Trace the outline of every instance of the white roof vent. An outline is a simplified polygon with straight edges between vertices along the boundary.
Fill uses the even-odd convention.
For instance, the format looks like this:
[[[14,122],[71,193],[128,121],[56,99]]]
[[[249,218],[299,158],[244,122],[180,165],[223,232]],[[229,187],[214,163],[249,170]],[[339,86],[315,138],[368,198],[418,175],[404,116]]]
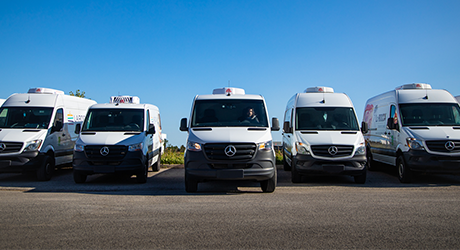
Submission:
[[[430,84],[422,83],[413,83],[411,84],[407,84],[400,86],[394,89],[396,89],[396,90],[413,89],[432,89],[431,85]]]
[[[319,87],[310,87],[305,90],[305,93],[334,93],[334,92],[333,88],[329,87],[317,86]]]
[[[64,94],[64,92],[60,90],[57,90],[49,88],[30,88],[28,91],[28,93],[32,93],[49,94]]]
[[[140,98],[136,96],[111,96],[110,101],[110,103],[127,103],[136,104],[140,104]]]
[[[239,95],[243,95],[245,94],[245,90],[240,88],[228,87],[223,87],[225,88],[221,88],[215,89],[213,90],[213,94],[223,94],[228,95],[228,96],[237,94]]]

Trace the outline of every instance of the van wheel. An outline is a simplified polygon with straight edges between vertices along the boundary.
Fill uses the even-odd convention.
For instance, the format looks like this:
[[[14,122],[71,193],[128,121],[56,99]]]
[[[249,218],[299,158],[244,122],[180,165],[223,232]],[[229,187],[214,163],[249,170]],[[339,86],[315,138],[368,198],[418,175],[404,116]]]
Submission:
[[[158,172],[160,170],[161,162],[161,151],[158,156],[157,162],[152,165],[152,171],[154,172]]]
[[[78,171],[74,170],[73,173],[73,178],[75,183],[80,184],[78,183],[83,183],[85,182],[87,178],[87,174],[84,174]]]
[[[262,181],[260,182],[261,188],[264,193],[270,193],[274,192],[275,189],[277,184],[277,171],[275,167],[275,171],[273,177],[267,180]]]
[[[136,182],[142,184],[147,182],[148,170],[148,160],[143,167],[138,173],[136,176]]]
[[[365,184],[367,176],[367,172],[366,169],[363,173],[363,174],[356,176],[354,176],[354,179],[355,183],[360,184]]]
[[[412,180],[412,174],[409,168],[405,163],[403,156],[399,156],[397,159],[398,177],[401,183],[410,183]]]
[[[185,189],[187,193],[193,193],[197,192],[198,186],[198,181],[197,181],[189,176],[186,171],[185,174]]]
[[[291,179],[292,183],[301,183],[301,176],[298,172],[294,164],[294,163],[292,164],[294,165],[291,169]]]
[[[371,171],[375,171],[376,170],[375,163],[373,160],[372,153],[371,153],[369,148],[366,149],[366,150],[367,170]]]
[[[54,162],[51,156],[45,155],[41,165],[37,170],[36,174],[39,181],[49,181],[52,177],[54,173],[55,167]]]
[[[286,156],[284,152],[283,153],[283,166],[285,171],[291,171],[291,166],[288,164],[286,160]]]

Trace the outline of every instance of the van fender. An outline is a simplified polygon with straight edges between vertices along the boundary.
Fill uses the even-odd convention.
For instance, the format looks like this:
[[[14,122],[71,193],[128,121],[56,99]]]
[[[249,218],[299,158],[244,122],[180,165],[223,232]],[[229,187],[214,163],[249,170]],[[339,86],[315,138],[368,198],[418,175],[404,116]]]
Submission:
[[[47,145],[43,150],[42,148],[41,154],[45,154],[50,155],[54,157],[55,150],[53,146],[51,145]]]

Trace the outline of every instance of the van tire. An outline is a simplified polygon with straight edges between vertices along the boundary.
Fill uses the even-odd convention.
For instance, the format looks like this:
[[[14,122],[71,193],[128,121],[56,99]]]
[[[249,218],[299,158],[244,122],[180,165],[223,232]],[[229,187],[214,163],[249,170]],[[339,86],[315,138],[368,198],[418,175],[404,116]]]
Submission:
[[[293,163],[294,167],[291,168],[291,179],[292,183],[301,183],[301,179],[302,179],[300,174],[298,172],[294,164]]]
[[[367,176],[367,171],[365,171],[360,175],[354,176],[354,179],[355,183],[360,184],[365,184]]]
[[[412,173],[410,170],[408,165],[406,164],[402,155],[400,155],[399,157],[398,155],[397,161],[398,179],[399,179],[401,183],[411,183],[412,179]]]
[[[287,163],[286,158],[286,156],[284,152],[283,153],[283,163],[284,171],[291,171],[291,166]]]
[[[186,171],[185,174],[185,189],[187,193],[193,193],[197,192],[198,186],[198,181],[197,181],[189,176]]]
[[[373,160],[373,158],[372,154],[369,147],[368,149],[367,147],[366,152],[366,158],[367,162],[366,164],[367,170],[371,171],[375,171],[378,170],[378,165],[379,163]]]
[[[36,172],[37,178],[40,181],[49,181],[52,177],[54,173],[55,170],[55,166],[54,161],[52,157],[48,155],[45,155],[43,158],[42,164],[40,166],[37,170]]]
[[[146,161],[146,162],[143,166],[143,167],[136,175],[136,182],[140,184],[146,183],[147,182],[148,172],[148,161]]]
[[[275,189],[277,184],[277,171],[275,167],[275,171],[273,177],[267,180],[262,181],[260,182],[261,188],[264,193],[270,193],[274,192]]]
[[[87,174],[83,174],[82,172],[74,170],[73,172],[73,176],[74,182],[78,184],[86,182],[87,176]]]
[[[161,151],[158,155],[158,157],[157,162],[152,165],[152,170],[153,172],[157,172],[160,171],[161,163]]]

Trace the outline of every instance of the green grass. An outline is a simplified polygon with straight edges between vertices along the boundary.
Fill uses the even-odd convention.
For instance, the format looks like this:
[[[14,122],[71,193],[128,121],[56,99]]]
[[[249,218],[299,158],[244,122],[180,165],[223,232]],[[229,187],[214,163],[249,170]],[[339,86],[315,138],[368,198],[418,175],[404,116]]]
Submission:
[[[166,149],[161,158],[161,163],[164,164],[183,164],[184,162],[184,154],[183,152],[179,152],[176,150],[170,149]]]

